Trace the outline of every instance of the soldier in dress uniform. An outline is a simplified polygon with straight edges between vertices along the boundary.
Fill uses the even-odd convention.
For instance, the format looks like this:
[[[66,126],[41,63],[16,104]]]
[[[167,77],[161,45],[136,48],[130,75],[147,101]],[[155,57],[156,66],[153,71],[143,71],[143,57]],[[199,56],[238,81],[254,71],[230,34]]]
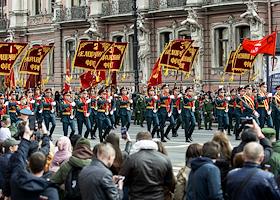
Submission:
[[[71,129],[70,137],[75,134],[75,125],[74,121],[75,113],[74,114],[75,108],[75,103],[71,97],[71,95],[70,91],[64,90],[63,93],[63,98],[60,104],[61,120],[63,127],[64,136],[68,136],[68,129],[69,125]]]
[[[181,113],[184,126],[185,138],[186,142],[191,142],[192,140],[192,136],[195,126],[195,117],[194,113],[195,109],[194,105],[195,101],[197,98],[198,97],[194,96],[194,92],[192,87],[188,87],[185,91],[185,96],[184,94],[183,100],[182,113]]]
[[[11,121],[11,124],[16,124],[17,120],[18,113],[17,106],[18,102],[17,104],[16,93],[15,91],[11,91],[10,94],[10,99],[8,105],[8,113],[10,117]]]
[[[236,121],[235,111],[236,101],[235,99],[237,94],[236,93],[236,89],[231,89],[230,92],[230,99],[228,103],[229,110],[228,115],[229,119],[229,123],[228,132],[233,131],[233,122],[234,118]]]
[[[7,105],[5,103],[5,97],[1,92],[0,97],[0,118],[1,120],[1,116],[8,114],[7,113]]]
[[[174,95],[169,95],[169,86],[168,84],[164,84],[161,89],[162,91],[160,96],[159,94],[159,108],[158,112],[160,127],[161,140],[162,142],[166,142],[164,138],[164,137],[170,140],[170,139],[168,136],[169,133],[175,125],[175,122],[172,113],[173,106],[172,103],[173,98],[174,100]],[[165,134],[164,131],[165,124],[167,120],[170,122],[170,126],[167,127]]]
[[[89,121],[90,111],[90,106],[91,100],[88,96],[88,93],[86,89],[81,89],[80,94],[80,98],[76,99],[76,107],[77,109],[76,116],[78,128],[78,134],[81,135],[82,135],[83,125],[84,123],[86,127],[86,131],[84,135],[85,138],[88,138],[89,134],[91,130],[90,119]]]
[[[119,109],[119,113],[121,120],[121,127],[126,128],[127,132],[129,128],[130,127],[131,119],[131,106],[133,102],[131,98],[129,97],[127,93],[127,89],[123,87],[120,89],[121,95],[119,98],[119,103],[120,107]]]
[[[111,103],[111,99],[107,98],[107,92],[102,88],[98,91],[97,104],[97,109],[98,107],[97,114],[97,119],[99,135],[100,142],[104,142],[103,141],[113,127],[111,123],[111,121],[108,115],[109,115],[109,104]],[[103,133],[104,130],[104,135]]]
[[[33,111],[35,116],[38,123],[38,124],[42,124],[43,120],[43,107],[42,98],[41,91],[39,87],[37,87],[35,88],[34,97],[35,102],[34,105],[34,109]]]
[[[195,117],[198,127],[199,130],[204,129],[201,127],[202,121],[201,115],[202,107],[202,97],[199,95],[197,99],[195,101]]]
[[[274,121],[273,122],[276,132],[276,140],[279,140],[280,123],[280,85],[279,85],[275,87],[276,92],[274,96],[273,95],[272,104],[272,110],[273,110],[272,112]]]
[[[172,114],[175,122],[175,126],[172,129],[172,137],[176,137],[178,136],[177,132],[182,123],[181,115],[182,107],[182,94],[180,94],[180,89],[178,87],[174,87],[173,90],[174,99],[172,100],[173,106]]]
[[[97,101],[95,92],[94,88],[90,88],[89,93],[89,98],[91,99],[90,106],[90,116],[89,116],[91,127],[91,139],[96,139],[96,132],[98,127],[97,126]]]
[[[28,104],[31,111],[34,112],[35,108],[35,106],[34,93],[32,89],[31,88],[26,91],[27,104]]]
[[[243,99],[246,92],[245,88],[241,86],[238,89],[239,94],[234,96],[235,104],[234,110],[235,114],[235,118],[236,122],[235,121],[234,131],[235,139],[238,140],[240,139],[239,135],[240,133],[240,129],[239,131],[241,120],[242,115],[243,117],[243,107],[244,101]],[[233,99],[233,96],[230,97]]]
[[[255,105],[255,99],[252,93],[252,87],[251,85],[247,85],[243,88],[247,91],[246,92],[243,96],[243,98],[242,98],[244,102],[243,103],[243,117],[252,117],[257,121],[255,122],[259,123],[258,120],[259,114],[256,110]]]
[[[212,100],[211,100],[209,95],[207,94],[205,94],[204,97],[203,107],[202,110],[203,108],[204,117],[205,129],[208,130],[212,130],[212,123],[213,119],[214,105]]]
[[[272,113],[271,102],[272,97],[272,93],[267,93],[267,87],[265,82],[259,84],[260,90],[257,96],[257,112],[258,112],[260,116],[259,117],[260,127],[263,128],[266,122],[268,127],[272,128],[273,127],[271,113]]]
[[[223,131],[228,129],[229,122],[228,119],[228,99],[226,99],[225,94],[225,90],[224,92],[223,88],[219,88],[217,96],[218,95],[215,100],[214,102],[215,102],[216,113],[218,120],[218,130]],[[228,134],[230,134],[229,132]]]
[[[19,115],[20,114],[19,111],[23,109],[30,109],[31,110],[29,105],[28,104],[26,96],[24,96],[24,95],[20,97],[19,102],[17,105],[18,109],[17,108],[18,114]]]
[[[147,128],[149,132],[151,132],[153,138],[155,134],[159,129],[159,121],[157,113],[157,110],[158,98],[155,94],[155,92],[154,87],[149,87],[147,93],[148,91],[148,94],[145,99],[145,116],[147,123]],[[153,122],[153,127],[152,132],[151,129],[152,124]]]
[[[50,133],[50,139],[54,131],[56,125],[55,114],[55,109],[56,103],[52,97],[52,90],[51,88],[47,88],[46,90],[45,88],[45,93],[43,99],[42,98],[43,112],[43,118],[47,129]],[[51,122],[52,126],[50,130],[49,128],[49,125]]]

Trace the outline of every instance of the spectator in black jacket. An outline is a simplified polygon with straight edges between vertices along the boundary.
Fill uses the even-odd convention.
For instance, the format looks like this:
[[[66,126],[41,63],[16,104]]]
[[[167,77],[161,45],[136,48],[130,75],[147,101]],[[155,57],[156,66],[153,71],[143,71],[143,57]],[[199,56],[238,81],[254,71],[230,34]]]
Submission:
[[[43,175],[44,173],[44,169],[46,162],[46,157],[43,153],[38,151],[34,153],[30,156],[28,165],[30,172],[27,169],[27,165],[28,153],[30,149],[31,142],[30,139],[33,133],[29,129],[28,123],[24,122],[26,123],[24,132],[17,152],[13,154],[10,161],[11,165],[12,172],[10,184],[11,190],[11,200],[37,200],[42,196],[47,199],[52,200],[59,200],[58,192],[52,183],[46,180]]]
[[[120,175],[125,176],[125,184],[129,189],[129,199],[134,200],[142,200],[146,199],[153,200],[164,200],[164,188],[168,188],[170,192],[174,192],[175,183],[173,177],[172,165],[169,158],[158,151],[158,147],[156,143],[152,139],[152,135],[148,132],[139,132],[136,137],[136,142],[132,148],[135,153],[132,154],[128,157],[120,171]]]
[[[250,142],[258,142],[263,146],[264,150],[264,158],[262,164],[267,163],[269,160],[271,156],[273,151],[272,146],[270,142],[263,134],[260,127],[259,126],[256,122],[257,121],[253,120],[253,125],[247,125],[245,126],[249,126],[243,130],[242,133],[241,138],[241,142],[238,146],[233,148],[232,153],[231,160],[232,166],[233,164],[234,156],[238,153],[242,152],[245,145]]]
[[[82,197],[83,200],[121,200],[123,197],[123,191],[122,193],[123,185],[123,179],[118,176],[113,176],[113,175],[109,168],[111,167],[114,161],[115,157],[115,151],[112,145],[108,143],[104,144],[102,143],[97,145],[96,149],[97,153],[97,158],[94,158],[90,166],[83,168],[79,175],[79,181],[78,181]]]

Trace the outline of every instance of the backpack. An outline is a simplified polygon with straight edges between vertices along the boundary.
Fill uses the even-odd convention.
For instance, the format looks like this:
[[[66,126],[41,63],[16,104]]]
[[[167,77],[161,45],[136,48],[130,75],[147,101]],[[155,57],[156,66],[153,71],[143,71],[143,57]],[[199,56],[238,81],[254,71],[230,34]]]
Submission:
[[[81,195],[78,181],[79,175],[79,174],[82,169],[81,167],[76,167],[72,166],[71,169],[68,174],[65,180],[65,192],[64,199],[67,200],[82,200]]]

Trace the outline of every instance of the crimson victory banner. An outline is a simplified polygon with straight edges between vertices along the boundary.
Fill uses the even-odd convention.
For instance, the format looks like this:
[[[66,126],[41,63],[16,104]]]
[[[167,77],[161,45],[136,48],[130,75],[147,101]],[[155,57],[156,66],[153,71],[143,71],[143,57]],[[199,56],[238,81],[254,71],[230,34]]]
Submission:
[[[23,52],[24,49],[27,45],[27,43],[14,43],[0,42],[0,75],[10,75],[10,72],[13,67],[14,64],[19,55]]]
[[[32,48],[28,49],[28,50],[21,63],[20,68],[20,73],[30,74],[35,75],[39,75],[40,73],[41,65],[43,60],[48,53],[53,47],[54,46],[33,46]]]
[[[199,50],[199,47],[194,47],[192,46],[188,48],[188,49],[184,54],[181,61],[181,65],[180,70],[183,70],[181,71],[185,72],[189,73],[191,71],[192,65],[195,59],[198,54]]]

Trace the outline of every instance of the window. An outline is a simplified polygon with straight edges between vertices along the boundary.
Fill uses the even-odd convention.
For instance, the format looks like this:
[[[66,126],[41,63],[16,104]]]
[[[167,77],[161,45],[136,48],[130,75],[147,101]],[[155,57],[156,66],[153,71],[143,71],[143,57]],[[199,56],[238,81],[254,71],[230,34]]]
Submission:
[[[50,51],[48,55],[48,66],[49,66],[47,74],[49,76],[54,75],[55,71],[54,70],[54,64],[55,66],[54,61],[54,55],[55,51],[54,50],[55,46],[54,48],[54,43],[51,43],[48,45],[52,46],[53,46],[53,47]]]
[[[117,36],[113,36],[112,40],[114,41],[112,42],[123,42],[123,38],[125,37],[119,35]]]
[[[55,0],[51,0],[51,13],[54,13]]]
[[[228,28],[217,28],[216,30],[215,28],[214,39],[214,44],[215,58],[216,67],[223,67],[226,63],[228,56]]]
[[[41,0],[35,0],[35,15],[37,15],[41,14]]]
[[[178,33],[178,39],[191,39],[191,35],[190,31],[184,30],[180,31]]]
[[[0,5],[1,7],[5,7],[7,5],[7,1],[5,0],[0,0]]]
[[[172,40],[172,33],[170,32],[164,32],[160,33],[160,53],[164,50],[165,46],[169,43],[170,40]]]
[[[71,0],[71,6],[74,7],[79,7],[81,4],[81,0]]]
[[[235,46],[238,46],[241,42],[242,44],[243,39],[246,38],[250,38],[250,27],[245,25],[246,26],[240,26],[236,27],[236,39],[237,45]]]
[[[72,66],[73,68],[72,64],[75,54],[75,40],[67,40],[66,43],[65,59],[65,66],[64,71],[66,74],[66,64],[68,60],[66,59],[69,59],[70,63],[69,61],[70,65],[70,73],[74,74],[77,73],[78,73],[78,69],[76,68],[75,67],[73,72],[72,70]]]

